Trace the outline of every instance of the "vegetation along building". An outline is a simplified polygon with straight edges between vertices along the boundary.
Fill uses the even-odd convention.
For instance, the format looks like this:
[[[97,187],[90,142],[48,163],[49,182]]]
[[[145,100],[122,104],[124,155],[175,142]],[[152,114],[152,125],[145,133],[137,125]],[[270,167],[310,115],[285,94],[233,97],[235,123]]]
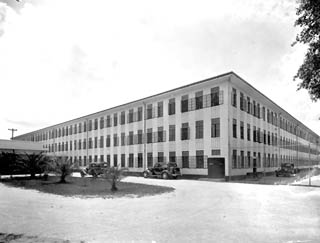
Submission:
[[[216,178],[228,178],[244,175],[255,170],[259,172],[271,172],[283,162],[290,162],[301,168],[311,166],[319,163],[319,136],[233,72],[221,75],[132,102],[48,127],[16,137],[13,139],[39,142],[48,148],[48,154],[55,156],[67,156],[81,166],[86,166],[92,162],[106,161],[115,166],[128,167],[130,172],[140,172],[158,162],[175,161],[182,169],[183,175],[199,175]]]

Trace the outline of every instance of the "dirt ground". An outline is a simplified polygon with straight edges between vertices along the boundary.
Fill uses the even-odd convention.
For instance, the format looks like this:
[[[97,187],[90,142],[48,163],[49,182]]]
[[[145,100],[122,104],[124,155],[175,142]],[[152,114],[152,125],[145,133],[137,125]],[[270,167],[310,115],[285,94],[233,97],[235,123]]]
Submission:
[[[136,177],[127,177],[125,181],[175,187],[176,191],[160,195],[137,198],[104,199],[98,198],[83,199],[79,198],[70,198],[42,193],[35,191],[9,187],[0,183],[0,232],[33,236],[39,239],[57,239],[61,242],[118,242],[287,242],[320,242],[320,188],[277,185],[261,185],[189,180],[170,180],[148,179]]]

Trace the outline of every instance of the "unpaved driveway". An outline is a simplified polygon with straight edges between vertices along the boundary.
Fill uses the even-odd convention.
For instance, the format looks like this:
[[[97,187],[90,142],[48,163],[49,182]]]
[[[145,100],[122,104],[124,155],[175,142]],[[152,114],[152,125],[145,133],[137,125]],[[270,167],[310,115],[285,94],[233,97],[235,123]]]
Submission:
[[[44,237],[52,237],[74,241],[101,242],[227,242],[320,242],[320,188],[257,185],[186,180],[163,180],[128,177],[126,181],[172,186],[176,188],[176,192],[154,196],[139,198],[99,199],[91,199],[69,198],[41,193],[34,191],[7,187],[0,183],[0,232],[7,233],[22,233]]]

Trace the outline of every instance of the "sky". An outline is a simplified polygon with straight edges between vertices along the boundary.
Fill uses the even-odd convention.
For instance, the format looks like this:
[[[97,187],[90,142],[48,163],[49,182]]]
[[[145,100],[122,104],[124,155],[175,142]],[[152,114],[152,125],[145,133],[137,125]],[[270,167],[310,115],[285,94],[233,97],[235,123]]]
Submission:
[[[306,90],[297,90],[298,81],[292,80],[304,58],[306,47],[299,44],[291,47],[299,28],[294,26],[297,4],[295,0],[223,0],[202,0],[192,1],[168,0],[156,1],[152,0],[120,1],[96,0],[87,1],[81,0],[19,0],[0,0],[0,139],[9,139],[11,135],[9,128],[16,128],[15,136],[139,99],[231,71],[236,73],[296,118],[320,135],[320,102],[312,102]]]

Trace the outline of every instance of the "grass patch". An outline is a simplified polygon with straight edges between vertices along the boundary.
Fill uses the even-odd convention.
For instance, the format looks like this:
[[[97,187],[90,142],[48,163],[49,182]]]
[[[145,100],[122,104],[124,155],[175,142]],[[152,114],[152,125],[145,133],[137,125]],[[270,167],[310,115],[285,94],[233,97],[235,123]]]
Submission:
[[[140,197],[153,195],[170,192],[174,191],[174,188],[161,186],[150,185],[134,183],[124,182],[118,182],[117,186],[119,191],[113,192],[110,191],[111,186],[105,179],[99,178],[95,179],[89,178],[83,178],[67,177],[67,183],[59,183],[59,177],[49,177],[47,181],[45,181],[39,178],[32,180],[28,178],[18,177],[13,179],[4,179],[0,181],[5,184],[10,186],[19,187],[27,189],[34,189],[42,192],[60,195],[65,196],[88,197],[118,198],[121,197]]]

